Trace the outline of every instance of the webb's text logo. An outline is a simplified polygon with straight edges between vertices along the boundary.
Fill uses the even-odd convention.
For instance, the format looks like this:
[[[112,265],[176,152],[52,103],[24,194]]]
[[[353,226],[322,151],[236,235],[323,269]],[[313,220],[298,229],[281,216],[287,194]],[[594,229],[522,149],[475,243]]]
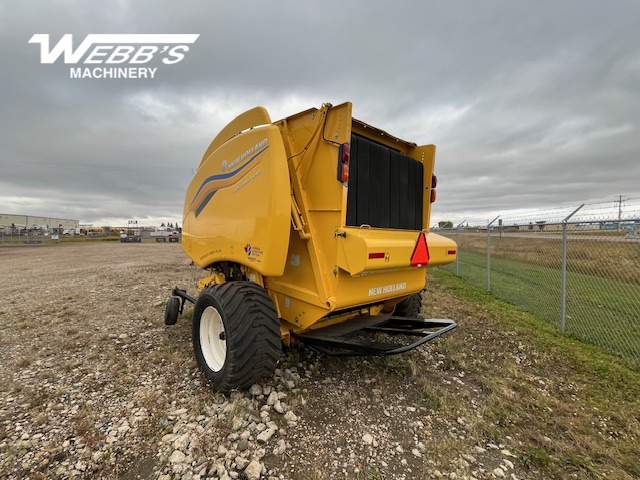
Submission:
[[[166,65],[171,65],[182,61],[189,50],[189,45],[195,42],[200,34],[89,34],[74,51],[72,34],[65,34],[54,47],[50,48],[49,34],[34,34],[28,43],[40,43],[40,59],[42,64],[54,64],[62,55],[65,64],[83,64],[85,67],[70,67],[70,78],[154,78],[158,68],[136,66],[148,63],[157,56]],[[91,64],[109,65],[92,67],[86,66]]]

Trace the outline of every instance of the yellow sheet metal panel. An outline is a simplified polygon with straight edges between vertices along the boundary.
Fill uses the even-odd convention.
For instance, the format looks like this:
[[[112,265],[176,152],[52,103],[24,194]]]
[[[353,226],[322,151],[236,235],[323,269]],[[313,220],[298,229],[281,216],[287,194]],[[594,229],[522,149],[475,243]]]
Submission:
[[[427,243],[429,251],[430,260],[429,261],[429,266],[436,266],[448,264],[456,260],[457,250],[457,245],[454,240],[432,233],[427,233]]]
[[[344,186],[337,178],[337,161],[340,142],[346,142],[350,139],[351,104],[347,103],[334,107],[326,104],[320,109],[307,110],[277,123],[281,129],[289,156],[289,165],[292,189],[302,218],[306,224],[305,231],[311,234],[309,238],[300,243],[292,244],[292,253],[299,255],[302,263],[295,267],[288,263],[283,276],[277,281],[289,285],[303,285],[315,291],[315,298],[312,303],[325,306],[335,294],[335,279],[330,275],[335,266],[336,245],[333,236],[334,229],[341,224],[344,207],[343,198]]]
[[[287,290],[284,285],[278,283],[278,289],[271,289],[270,292],[271,297],[278,306],[278,313],[282,319],[296,327],[296,331],[301,331],[308,328],[320,319],[324,318],[329,311],[325,306],[320,306],[298,298],[303,296],[301,291],[297,289]]]
[[[348,272],[340,271],[338,275],[338,287],[340,294],[337,300],[336,310],[346,308],[350,305],[367,305],[384,302],[385,300],[415,293],[424,289],[426,278],[426,268],[411,268],[406,269],[372,270],[353,277]]]
[[[432,176],[434,172],[435,156],[436,145],[425,145],[414,148],[408,152],[409,156],[422,162],[424,167],[423,172],[423,183],[424,187],[423,204],[423,227],[425,231],[429,231],[431,207],[431,196]]]
[[[344,228],[337,230],[337,237],[339,246],[338,251],[337,265],[343,270],[353,275],[358,275],[365,272],[394,269],[405,269],[411,265],[411,257],[414,251],[419,233],[414,231],[400,231],[377,229],[355,228]],[[429,256],[428,266],[444,265],[455,261],[457,253],[457,246],[454,240],[432,233],[427,233],[426,239]]]
[[[258,126],[271,124],[270,116],[264,107],[259,106],[245,112],[237,117],[224,128],[213,140],[203,156],[201,166],[210,155],[227,141],[235,135],[245,130]]]
[[[323,131],[323,137],[325,141],[337,144],[342,144],[350,141],[351,128],[352,122],[352,103],[348,102],[332,107],[328,112],[327,117]]]
[[[411,156],[410,151],[416,147],[415,143],[408,142],[398,138],[382,130],[354,118],[352,124],[352,131],[377,142],[398,150],[407,155]],[[419,158],[412,157],[418,160]]]
[[[338,244],[338,252],[337,263],[339,267],[352,275],[358,275],[365,271],[380,270],[386,270],[394,268],[406,268],[411,266],[411,256],[415,248],[419,233],[415,231],[366,228],[368,227],[354,228],[346,227],[336,230],[336,237]]]
[[[291,220],[290,182],[285,151],[280,132],[276,126],[266,126],[247,131],[233,138],[221,146],[201,165],[187,190],[183,222],[183,248],[189,257],[199,266],[206,267],[216,262],[230,261],[249,266],[265,276],[279,276],[283,273],[288,251]]]
[[[352,276],[343,270],[336,270],[335,280],[338,293],[332,300],[331,305],[324,305],[316,303],[317,296],[312,292],[306,291],[293,284],[286,284],[280,281],[274,282],[268,286],[279,306],[278,310],[280,317],[296,327],[295,332],[310,328],[317,322],[323,319],[330,313],[360,307],[364,308],[373,305],[383,304],[386,300],[409,295],[420,291],[425,287],[426,273],[425,268],[413,268],[411,269],[395,269],[364,272],[360,275]]]
[[[317,303],[321,303],[317,296],[318,288],[316,283],[309,252],[308,245],[308,241],[301,239],[297,233],[292,233],[290,237],[288,256],[286,261],[285,270],[282,276],[273,281],[295,285],[307,292],[315,292]],[[274,285],[272,280],[268,285]]]

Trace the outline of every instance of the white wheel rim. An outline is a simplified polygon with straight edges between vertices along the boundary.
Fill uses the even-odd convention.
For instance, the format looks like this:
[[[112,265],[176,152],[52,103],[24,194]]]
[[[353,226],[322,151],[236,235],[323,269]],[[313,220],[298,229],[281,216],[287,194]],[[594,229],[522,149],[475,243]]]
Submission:
[[[226,340],[226,335],[222,319],[218,311],[213,306],[207,306],[202,314],[200,324],[200,345],[204,359],[207,365],[212,371],[217,372],[221,370],[224,365],[227,351]]]

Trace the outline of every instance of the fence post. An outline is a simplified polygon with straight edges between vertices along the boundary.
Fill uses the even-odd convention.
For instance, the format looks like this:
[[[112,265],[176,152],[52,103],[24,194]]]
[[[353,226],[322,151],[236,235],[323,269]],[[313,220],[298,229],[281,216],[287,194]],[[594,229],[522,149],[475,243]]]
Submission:
[[[466,220],[465,220],[459,224],[456,228],[456,243],[457,247],[456,262],[456,275],[459,276],[459,263],[460,249],[459,234],[459,230]]]
[[[490,292],[491,289],[490,284],[490,226],[501,216],[499,215],[487,224],[487,292]]]
[[[567,221],[585,205],[583,203],[562,221],[562,257],[561,280],[561,300],[560,323],[560,332],[565,334],[566,295],[566,281],[567,259]]]
[[[456,262],[456,275],[459,276],[459,257],[460,253],[459,238],[459,231],[460,230],[456,229],[456,243],[457,247]]]

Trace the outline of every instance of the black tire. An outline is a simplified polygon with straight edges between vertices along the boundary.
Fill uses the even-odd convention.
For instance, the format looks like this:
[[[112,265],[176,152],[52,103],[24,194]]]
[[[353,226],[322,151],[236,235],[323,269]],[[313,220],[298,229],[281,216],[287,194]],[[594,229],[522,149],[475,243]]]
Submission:
[[[404,300],[397,304],[393,314],[395,316],[416,318],[420,315],[422,304],[422,298],[419,292],[410,296]]]
[[[165,325],[175,325],[177,322],[179,313],[180,305],[180,299],[176,297],[170,297],[167,301],[164,317],[164,321]]]
[[[192,336],[195,357],[200,369],[219,391],[226,393],[231,390],[247,388],[262,378],[273,374],[281,352],[281,340],[279,322],[273,303],[265,290],[257,284],[243,281],[235,281],[205,288],[200,294],[194,308]]]

